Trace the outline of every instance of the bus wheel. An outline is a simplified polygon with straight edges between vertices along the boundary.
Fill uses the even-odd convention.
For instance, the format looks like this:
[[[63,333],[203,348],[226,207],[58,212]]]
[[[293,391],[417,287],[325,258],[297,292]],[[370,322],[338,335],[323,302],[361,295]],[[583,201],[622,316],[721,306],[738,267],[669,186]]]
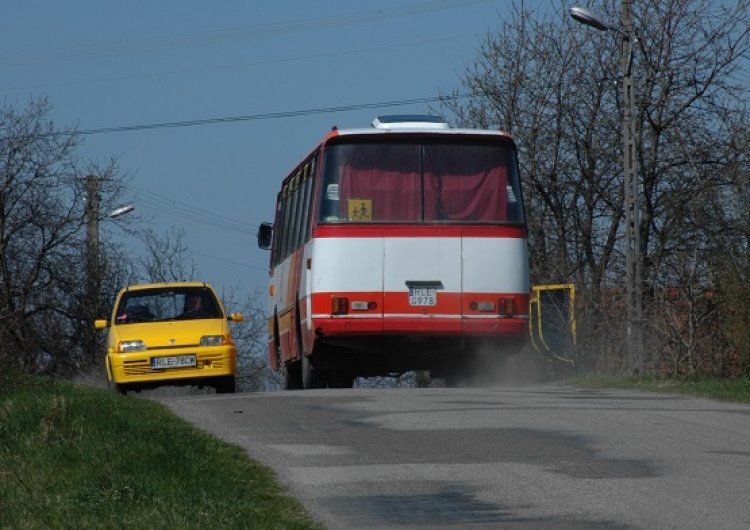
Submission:
[[[285,365],[284,370],[284,386],[285,390],[298,390],[303,388],[301,366],[301,362],[297,361]]]
[[[465,354],[460,356],[448,365],[445,371],[441,371],[440,377],[444,378],[445,386],[449,388],[471,387],[477,385],[477,377],[482,375],[478,367],[477,361],[474,355]]]
[[[302,387],[305,389],[326,388],[328,383],[325,371],[314,368],[308,356],[301,354]]]
[[[351,372],[345,371],[332,371],[330,375],[330,382],[329,386],[332,388],[352,388],[353,386],[355,377]]]

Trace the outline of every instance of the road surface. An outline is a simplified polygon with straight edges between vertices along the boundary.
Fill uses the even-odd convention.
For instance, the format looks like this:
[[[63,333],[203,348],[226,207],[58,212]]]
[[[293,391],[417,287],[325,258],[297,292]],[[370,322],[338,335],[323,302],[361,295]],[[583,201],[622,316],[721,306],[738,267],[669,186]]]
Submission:
[[[275,470],[281,480],[318,521],[330,529],[474,528],[549,529],[750,529],[750,406],[630,391],[589,390],[546,384],[523,387],[468,389],[353,389],[158,398],[178,415],[225,440],[245,448],[251,456]]]

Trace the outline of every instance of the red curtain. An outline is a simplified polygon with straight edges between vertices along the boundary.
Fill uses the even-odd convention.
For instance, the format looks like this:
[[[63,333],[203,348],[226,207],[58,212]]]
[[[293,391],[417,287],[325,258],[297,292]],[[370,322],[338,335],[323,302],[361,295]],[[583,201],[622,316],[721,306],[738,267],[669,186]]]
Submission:
[[[395,222],[440,221],[505,221],[507,217],[507,151],[495,147],[459,145],[427,145],[424,149],[424,180],[421,176],[419,150],[414,146],[361,146],[342,160],[338,171],[339,219],[349,219],[349,199],[358,199],[371,207],[371,220]]]

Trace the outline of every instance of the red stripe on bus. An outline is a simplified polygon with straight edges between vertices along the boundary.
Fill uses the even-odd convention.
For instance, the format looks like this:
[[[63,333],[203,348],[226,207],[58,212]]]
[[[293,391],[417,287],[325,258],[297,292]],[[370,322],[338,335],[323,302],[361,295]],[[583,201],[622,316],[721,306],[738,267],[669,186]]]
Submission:
[[[524,339],[528,332],[528,321],[524,319],[513,319],[507,318],[492,320],[474,320],[466,318],[434,319],[399,318],[390,318],[366,320],[342,316],[316,319],[315,324],[317,330],[323,336],[391,335],[409,335],[464,336],[480,337],[515,338]]]
[[[331,314],[332,299],[338,297],[346,297],[349,302],[349,312],[353,315],[365,316],[369,315],[396,314],[486,316],[494,313],[470,309],[471,302],[488,302],[497,304],[500,299],[513,299],[515,315],[528,316],[529,295],[524,293],[461,293],[437,291],[438,304],[433,306],[412,306],[409,302],[408,292],[328,292],[312,294],[312,315]],[[373,302],[377,305],[374,309],[360,310],[353,309],[352,302]]]

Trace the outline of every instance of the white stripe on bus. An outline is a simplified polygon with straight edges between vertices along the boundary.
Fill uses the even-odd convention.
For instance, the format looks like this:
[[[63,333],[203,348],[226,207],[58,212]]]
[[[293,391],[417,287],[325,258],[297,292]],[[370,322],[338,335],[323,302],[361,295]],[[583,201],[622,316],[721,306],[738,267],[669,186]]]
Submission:
[[[515,319],[528,320],[528,315],[513,315],[509,317],[502,315],[473,315],[451,314],[415,314],[411,313],[405,314],[395,314],[389,313],[384,315],[380,314],[374,314],[370,315],[349,313],[344,315],[318,314],[313,315],[313,320],[318,319],[351,319],[374,320],[394,318],[432,319],[456,319],[485,320]]]

